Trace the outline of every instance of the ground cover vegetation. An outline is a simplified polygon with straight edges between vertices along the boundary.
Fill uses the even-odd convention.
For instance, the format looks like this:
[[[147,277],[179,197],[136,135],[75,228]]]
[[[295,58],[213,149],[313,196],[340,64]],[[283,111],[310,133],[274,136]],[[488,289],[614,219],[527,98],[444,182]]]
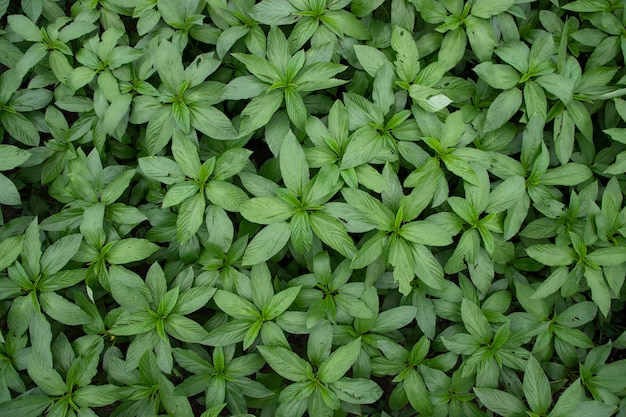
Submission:
[[[626,416],[626,287],[626,210],[623,197],[626,186],[626,17],[624,0],[91,0],[0,0],[0,417],[79,417],[226,416],[527,417]]]

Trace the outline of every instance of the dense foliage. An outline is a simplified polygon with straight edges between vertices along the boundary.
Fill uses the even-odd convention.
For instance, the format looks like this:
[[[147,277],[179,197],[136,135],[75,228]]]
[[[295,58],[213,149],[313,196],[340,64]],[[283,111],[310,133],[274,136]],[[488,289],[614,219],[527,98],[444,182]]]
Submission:
[[[626,210],[623,199],[626,182],[626,17],[624,0],[77,0],[0,0],[0,417],[304,416],[561,417],[626,415],[626,317]]]

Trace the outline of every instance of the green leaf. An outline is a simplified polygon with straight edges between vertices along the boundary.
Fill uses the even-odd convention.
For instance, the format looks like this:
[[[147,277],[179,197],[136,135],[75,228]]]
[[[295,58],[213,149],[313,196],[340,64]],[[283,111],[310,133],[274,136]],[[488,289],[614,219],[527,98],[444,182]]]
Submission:
[[[313,243],[313,234],[310,225],[309,215],[305,212],[301,210],[297,210],[293,215],[289,224],[291,232],[291,242],[295,249],[300,253],[305,253],[311,250]]]
[[[6,171],[11,170],[19,166],[27,160],[31,155],[31,153],[27,151],[11,145],[4,145],[0,144],[0,171]]]
[[[473,15],[469,15],[465,21],[467,37],[470,43],[472,50],[480,61],[486,61],[491,59],[493,51],[497,44],[496,36],[490,22],[479,18]],[[499,3],[503,0],[500,0],[496,3]]]
[[[434,256],[425,246],[418,244],[412,244],[411,248],[415,262],[415,272],[420,280],[433,289],[442,289],[444,285],[444,272],[442,267],[438,260]]]
[[[474,388],[474,391],[479,399],[488,409],[505,417],[526,417],[526,407],[522,401],[509,393],[490,388]]]
[[[432,406],[431,401],[428,395],[428,391],[423,379],[416,369],[410,369],[403,381],[404,390],[407,398],[412,407],[421,413],[428,414],[432,413]]]
[[[396,73],[401,80],[408,83],[412,83],[415,79],[420,69],[419,60],[419,53],[415,42],[410,32],[403,28],[396,26],[392,29],[391,45],[396,53],[396,60],[394,64],[396,69]]]
[[[170,41],[162,41],[157,49],[155,63],[155,67],[157,70],[161,79],[172,92],[177,91],[184,80],[184,68],[182,64],[181,54],[175,46]]]
[[[370,319],[374,316],[368,305],[359,299],[348,294],[340,293],[333,298],[337,307],[344,310],[354,317],[366,319]]]
[[[147,258],[159,249],[159,246],[145,239],[131,238],[116,241],[107,253],[107,262],[114,264],[124,264],[139,261]]]
[[[531,355],[527,363],[527,367],[524,374],[523,389],[525,397],[532,411],[537,414],[540,415],[544,414],[550,407],[552,397],[550,385],[548,379],[538,361]]]
[[[364,45],[354,45],[354,51],[359,62],[364,70],[373,78],[375,78],[378,72],[382,67],[390,64],[390,63],[386,56],[379,50],[370,46]]]
[[[502,211],[507,210],[519,203],[525,192],[525,180],[522,176],[514,175],[505,180],[491,191],[489,198],[489,202],[484,211],[488,213],[498,213]]]
[[[21,204],[21,200],[19,192],[14,183],[7,177],[0,173],[0,204],[17,206]]]
[[[81,308],[54,292],[45,292],[40,295],[39,300],[44,311],[55,320],[61,323],[74,326],[89,323],[91,319]]]
[[[304,188],[309,181],[309,169],[303,149],[291,131],[283,140],[280,150],[280,156],[279,156],[281,175],[286,187],[294,192],[298,195],[302,195]]]
[[[592,302],[587,301],[583,302],[579,302],[570,306],[564,311],[558,315],[555,321],[562,326],[571,327],[579,327],[589,322],[594,319],[597,313],[597,306]]]
[[[586,267],[584,273],[587,284],[591,290],[591,297],[605,317],[608,316],[611,304],[611,295],[607,284],[604,278],[602,271]]]
[[[136,274],[123,267],[112,265],[109,270],[109,280],[111,287],[111,293],[114,299],[122,306],[131,311],[144,311],[150,308],[151,297],[150,293],[144,281]]]
[[[280,347],[258,346],[257,348],[272,369],[281,376],[293,382],[300,382],[309,380],[313,374],[313,371],[310,364],[301,358],[296,354],[290,350]]]
[[[452,237],[439,225],[435,223],[427,221],[413,221],[415,222],[406,223],[400,228],[399,233],[401,236],[410,241],[416,243],[429,246],[446,246],[452,243]]]
[[[221,140],[231,140],[237,138],[239,135],[233,126],[229,118],[224,113],[212,106],[203,106],[195,105],[189,107],[192,126],[198,130],[211,138]]]
[[[378,200],[366,192],[357,189],[347,188],[343,188],[341,192],[346,202],[367,216],[369,221],[371,221],[379,230],[388,231],[392,230],[395,220],[394,214],[384,205]]]
[[[486,120],[484,131],[487,132],[492,131],[504,125],[519,109],[522,103],[522,92],[516,88],[511,88],[500,93],[492,103],[487,111]]]
[[[613,247],[601,248],[596,250],[591,253],[587,254],[586,259],[587,260],[596,264],[600,266],[608,266],[619,265],[623,264],[626,257],[626,247],[618,246]]]
[[[13,417],[17,415],[24,417],[38,417],[42,415],[44,411],[53,403],[54,399],[48,396],[28,394],[30,395],[21,395],[9,401],[0,404],[0,417]]]
[[[561,74],[548,74],[537,77],[536,81],[543,89],[559,98],[564,104],[568,105],[572,100],[575,85],[575,81]]]
[[[478,179],[476,173],[470,164],[452,153],[450,154],[446,154],[441,157],[441,159],[444,163],[447,169],[467,182],[474,185],[478,184]]]
[[[215,302],[222,311],[229,315],[238,319],[256,320],[261,317],[261,315],[257,308],[251,302],[240,297],[228,291],[218,290],[213,298]]]
[[[249,320],[235,320],[225,324],[210,332],[203,341],[203,344],[214,346],[228,346],[243,341],[246,334],[251,324]]]
[[[377,333],[385,333],[400,329],[412,322],[416,315],[416,308],[412,306],[398,306],[384,311],[379,314],[373,326],[370,331]]]
[[[485,315],[479,307],[471,301],[464,298],[461,305],[461,315],[464,324],[469,333],[480,338],[485,343],[491,340],[493,336],[493,333],[490,325]]]
[[[149,156],[147,157],[143,157],[138,159],[139,166],[144,175],[157,181],[167,184],[173,184],[184,179],[185,175],[180,168],[177,163],[172,160],[171,159],[159,156]]]
[[[238,212],[242,203],[246,202],[248,198],[247,194],[237,186],[229,182],[217,180],[213,180],[208,183],[205,188],[205,192],[206,198],[214,204],[225,210],[233,212]]]
[[[296,91],[292,88],[286,88],[284,91],[285,105],[289,119],[293,122],[295,126],[301,130],[304,130],[308,114],[306,107],[301,95]]]
[[[196,343],[207,344],[206,341],[208,334],[203,327],[192,319],[176,314],[169,314],[165,321],[165,331],[173,337],[184,342],[191,343]]]
[[[481,63],[473,68],[473,70],[481,79],[494,88],[502,90],[507,90],[516,87],[520,80],[521,76],[517,71],[508,65],[498,64],[494,64],[491,62],[487,61]]]
[[[240,210],[241,215],[248,220],[255,223],[264,224],[278,223],[283,222],[290,218],[295,213],[295,208],[285,202],[281,199],[276,197],[260,197],[256,198],[252,198],[241,205]]]
[[[540,299],[544,298],[557,291],[568,281],[569,275],[568,269],[564,266],[556,269],[551,273],[549,277],[540,284],[531,298]]]
[[[255,5],[250,13],[253,18],[259,22],[270,25],[288,25],[296,22],[298,16],[297,14],[298,10],[293,7],[288,0],[263,0]]]
[[[338,220],[328,215],[319,212],[315,212],[309,216],[310,224],[313,231],[323,242],[347,258],[352,259],[355,255],[357,251],[356,247],[354,243],[344,227]]]
[[[15,262],[22,251],[23,243],[22,237],[18,236],[14,236],[0,241],[0,270],[4,270],[6,268],[10,266]]]
[[[127,397],[131,391],[131,387],[121,387],[109,384],[105,384],[101,385],[89,385],[80,388],[73,393],[73,399],[78,406],[83,407],[102,407],[113,403]]]
[[[248,245],[244,254],[242,263],[245,265],[254,265],[261,262],[265,262],[280,251],[287,243],[290,237],[290,228],[288,223],[276,223],[268,225],[255,235]]]
[[[33,147],[39,145],[40,139],[39,133],[33,122],[20,113],[15,113],[4,111],[0,114],[0,120],[6,131],[9,135],[25,145]]]
[[[100,195],[100,199],[104,204],[109,205],[115,202],[124,192],[129,186],[131,181],[135,174],[135,169],[128,169],[123,172],[118,174],[110,183],[105,186]]]
[[[43,42],[42,33],[39,27],[31,20],[25,16],[21,15],[11,15],[7,16],[7,20],[13,31],[22,38],[27,41],[32,42]]]
[[[557,401],[550,414],[550,417],[568,417],[572,415],[584,396],[582,387],[579,379],[576,379],[569,387],[562,392]]]
[[[373,381],[368,379],[354,378],[343,378],[338,381],[332,383],[330,386],[332,390],[340,400],[344,401],[350,404],[369,404],[374,403],[379,400],[383,392],[381,388]]]
[[[567,266],[574,262],[576,254],[571,247],[559,247],[555,245],[535,245],[525,249],[527,254],[532,258],[546,265],[553,266]]]
[[[177,234],[178,240],[182,243],[189,241],[197,232],[203,222],[203,216],[206,206],[205,197],[198,193],[183,201],[180,207],[176,224]]]
[[[188,177],[194,179],[199,179],[200,167],[201,166],[197,146],[189,136],[179,133],[174,133],[172,141],[172,152],[174,157],[182,172]]]
[[[102,121],[102,127],[107,134],[113,134],[122,122],[122,120],[129,112],[132,101],[132,95],[128,94],[122,94],[114,98],[105,112]]]
[[[295,287],[291,287],[277,293],[263,306],[262,315],[265,320],[271,320],[282,314],[294,302],[300,291],[300,285]]]
[[[414,84],[410,86],[409,93],[410,97],[414,99],[417,104],[426,111],[433,113],[437,112],[447,107],[453,101],[449,97],[435,89],[418,84]]]
[[[82,236],[79,234],[75,234],[63,237],[48,247],[41,257],[41,272],[45,275],[51,275],[61,270],[77,252],[82,240]]]
[[[190,181],[185,181],[173,185],[171,188],[169,188],[163,199],[162,204],[162,208],[166,208],[178,205],[184,201],[190,198],[199,192],[198,185],[193,183]]]
[[[486,0],[477,0],[472,5],[470,13],[474,16],[485,19],[488,19],[494,16],[506,11],[514,4],[514,0],[498,0],[494,1]]]
[[[349,343],[336,349],[320,366],[318,370],[318,376],[323,383],[332,383],[337,381],[345,375],[355,362],[359,356],[361,344],[361,338],[357,338]]]
[[[592,175],[592,171],[585,165],[574,163],[569,163],[552,169],[550,169],[540,177],[539,182],[544,185],[552,185],[573,186],[583,182],[590,178]]]
[[[215,165],[213,173],[214,178],[218,180],[226,180],[230,178],[244,170],[249,161],[252,151],[241,148],[234,148],[226,151],[219,156],[215,162]]]
[[[28,365],[27,370],[30,377],[42,391],[51,396],[62,396],[66,391],[66,386],[65,382],[57,371],[50,366],[47,366],[44,361],[33,352],[31,351],[28,357]]]
[[[251,133],[267,124],[283,102],[283,93],[279,90],[273,90],[253,98],[250,102],[241,112],[242,119],[240,125],[240,134],[243,136]]]

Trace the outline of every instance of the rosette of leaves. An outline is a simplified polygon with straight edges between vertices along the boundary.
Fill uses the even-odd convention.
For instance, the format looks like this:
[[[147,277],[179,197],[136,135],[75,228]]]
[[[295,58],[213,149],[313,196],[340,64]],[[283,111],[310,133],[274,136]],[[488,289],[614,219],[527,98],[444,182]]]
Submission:
[[[20,73],[16,67],[3,72],[0,76],[0,123],[8,135],[22,144],[33,147],[39,145],[40,141],[39,129],[35,124],[29,114],[45,107],[52,100],[52,94],[49,90],[41,88],[26,89],[20,90],[19,88],[22,82],[26,72]]]
[[[182,132],[182,135],[190,135],[193,127],[211,138],[222,140],[236,139],[238,135],[229,118],[220,110],[214,106],[222,101],[221,96],[224,86],[221,82],[206,80],[219,66],[221,62],[215,58],[213,53],[200,54],[185,68],[182,61],[182,54],[170,41],[161,41],[158,46],[154,63],[162,83],[158,88],[160,96],[143,95],[136,97],[133,102],[133,123],[147,123],[145,145],[149,154],[154,155],[166,147],[175,132]]]
[[[95,384],[93,379],[97,377],[101,353],[104,348],[104,341],[98,336],[90,335],[81,337],[71,343],[62,332],[56,339],[53,345],[47,347],[55,353],[49,356],[40,356],[38,351],[31,350],[28,354],[28,362],[27,369],[29,376],[36,385],[37,389],[33,389],[0,405],[0,416],[11,416],[17,412],[27,417],[33,417],[42,415],[89,416],[96,415],[92,408],[106,406],[124,398],[132,392],[132,387],[122,387],[111,384]]]
[[[333,166],[338,168],[342,179],[349,187],[356,188],[360,185],[377,192],[381,192],[384,187],[384,180],[380,173],[368,163],[372,159],[370,155],[377,155],[376,150],[371,148],[382,147],[378,144],[380,140],[371,134],[365,133],[358,129],[350,135],[349,128],[349,115],[343,102],[336,100],[328,114],[328,127],[319,119],[312,116],[308,119],[305,127],[308,138],[315,146],[303,148],[310,168],[325,168],[331,170]]]
[[[626,39],[622,29],[626,23],[626,15],[614,4],[611,1],[603,0],[588,4],[582,1],[574,1],[563,5],[561,9],[580,13],[581,19],[585,23],[581,29],[571,34],[580,44],[590,47],[591,53],[587,62],[586,68],[593,68],[605,65],[615,59],[626,58],[623,41]]]
[[[68,43],[92,32],[97,27],[85,16],[78,16],[74,19],[64,16],[53,21],[46,27],[38,27],[35,22],[23,15],[9,15],[7,20],[12,30],[23,39],[32,44],[17,63],[15,68],[22,77],[36,65],[47,56],[50,69],[59,82],[64,83],[72,67],[67,57],[73,56],[73,51]]]
[[[575,414],[583,415],[590,413],[596,416],[612,416],[615,408],[598,401],[585,401],[580,379],[576,379],[568,388],[563,391],[551,410],[552,400],[550,382],[539,362],[532,355],[528,361],[528,365],[525,370],[522,388],[527,404],[522,401],[518,397],[506,392],[493,388],[474,388],[477,397],[488,409],[504,417],[522,416],[527,415],[534,416],[563,417]]]
[[[241,290],[239,294],[223,290],[218,290],[213,299],[219,310],[236,319],[218,327],[210,332],[206,340],[209,345],[218,346],[228,346],[242,341],[244,350],[248,349],[256,342],[258,335],[265,346],[282,346],[287,347],[288,343],[283,330],[277,322],[295,300],[300,290],[301,286],[294,286],[275,292],[272,285],[270,271],[265,263],[258,263],[252,268],[248,285],[243,282],[238,283],[238,288],[246,288],[249,284],[249,290]]]
[[[80,227],[80,231],[84,238],[79,249],[74,256],[73,260],[88,264],[85,280],[89,291],[93,291],[101,287],[110,291],[109,274],[109,266],[128,264],[144,260],[159,250],[159,246],[146,239],[129,237],[123,238],[118,233],[108,230],[107,234],[102,226],[105,212],[103,205],[99,204],[86,208],[83,214],[83,221]],[[93,293],[89,296],[93,298]]]
[[[267,46],[267,39],[265,33],[257,21],[251,14],[256,2],[252,0],[246,0],[228,3],[226,0],[208,0],[209,6],[209,13],[214,23],[222,30],[216,42],[216,50],[218,57],[223,58],[241,39],[248,50],[253,54],[261,58],[265,57]]]
[[[447,333],[454,332],[453,328],[449,328],[449,332],[442,333],[441,339],[446,348],[450,351],[460,355],[464,355],[460,368],[462,377],[476,376],[475,387],[497,387],[501,378],[501,368],[506,367],[514,370],[521,371],[525,369],[527,364],[527,359],[530,354],[522,345],[531,337],[522,331],[511,332],[510,322],[506,321],[494,332],[490,323],[485,314],[478,305],[467,299],[462,300],[460,313],[466,332],[458,332],[448,335]]]
[[[276,416],[302,416],[307,410],[310,415],[333,417],[335,410],[353,411],[360,412],[359,404],[370,404],[378,400],[382,394],[382,389],[372,380],[361,378],[351,378],[345,376],[359,356],[361,342],[360,337],[332,351],[333,337],[328,322],[323,322],[310,334],[307,344],[308,361],[286,347],[259,346],[258,350],[272,369],[279,375],[293,383],[282,390],[279,398],[280,404],[276,412]]]
[[[104,366],[107,373],[116,382],[132,388],[132,391],[121,400],[121,404],[116,407],[110,416],[117,417],[156,416],[163,412],[175,417],[192,417],[194,414],[188,398],[174,394],[175,388],[168,375],[164,374],[158,365],[158,361],[152,350],[145,352],[139,361],[138,365],[130,366],[122,359],[122,352],[115,346],[107,351]]]
[[[353,272],[348,259],[343,261],[332,271],[329,253],[320,251],[313,259],[313,273],[304,275],[290,280],[290,285],[303,286],[298,296],[298,302],[307,307],[306,322],[307,328],[312,328],[322,320],[327,320],[334,325],[339,321],[343,322],[349,317],[358,317],[367,319],[373,317],[373,313],[368,306],[360,299],[365,289],[364,283],[358,282],[349,282]]]
[[[359,40],[369,40],[370,36],[367,26],[353,14],[343,9],[351,2],[347,0],[291,0],[287,1],[275,0],[263,0],[253,7],[251,15],[261,23],[269,25],[287,25],[295,23],[293,29],[288,38],[290,49],[293,52],[303,47],[308,40],[313,47],[329,42],[337,43],[337,39],[346,36]]]
[[[382,256],[386,263],[392,266],[394,279],[398,283],[403,294],[408,295],[412,290],[411,284],[415,276],[431,288],[442,288],[443,268],[428,247],[448,246],[452,240],[449,232],[427,218],[423,220],[417,219],[430,202],[434,191],[434,183],[425,182],[424,187],[405,195],[398,179],[387,165],[382,172],[387,181],[387,189],[382,192],[382,201],[361,190],[346,188],[341,190],[346,203],[335,203],[343,205],[342,211],[335,214],[348,219],[348,224],[356,219],[360,224],[358,231],[365,232],[375,229],[376,233],[365,236],[363,243],[351,263],[351,267],[357,269],[363,268],[373,263]]]
[[[140,28],[138,20],[138,29],[140,29],[140,34],[144,34],[153,28],[149,27],[157,23],[159,15],[169,26],[175,29],[174,33],[171,36],[171,42],[179,51],[183,51],[187,45],[189,40],[189,36],[196,39],[201,37],[193,35],[202,30],[204,16],[201,12],[205,5],[201,4],[199,0],[185,0],[176,4],[166,1],[157,1],[158,14],[152,9],[145,8],[143,9],[135,8],[134,14],[142,13],[143,20]]]
[[[207,410],[220,405],[226,402],[226,406],[232,414],[242,414],[248,411],[246,397],[253,398],[269,398],[275,394],[259,382],[248,377],[261,369],[265,364],[264,359],[257,353],[235,356],[235,344],[225,347],[217,346],[211,356],[203,349],[189,349],[174,348],[173,354],[176,361],[185,369],[193,373],[174,389],[174,393],[188,397],[204,392],[204,403]]]
[[[45,121],[52,138],[46,141],[45,145],[48,149],[49,154],[41,169],[41,183],[46,184],[51,182],[58,178],[67,166],[69,161],[78,157],[76,150],[75,142],[82,143],[86,134],[92,129],[92,117],[89,115],[81,117],[70,127],[63,113],[54,107],[47,107],[45,114]]]
[[[126,364],[129,369],[135,369],[146,352],[155,350],[158,366],[163,372],[171,373],[173,365],[172,350],[170,336],[182,342],[207,344],[207,332],[199,323],[185,316],[205,306],[215,292],[215,288],[203,286],[193,286],[193,275],[181,273],[168,289],[168,283],[163,271],[158,263],[154,263],[147,272],[145,281],[132,271],[120,266],[111,266],[109,280],[111,287],[111,294],[121,307],[108,315],[112,316],[113,324],[109,331],[114,336],[135,336],[128,347]]]
[[[290,240],[296,250],[302,254],[312,248],[314,236],[349,259],[357,252],[352,240],[341,223],[333,217],[325,213],[326,205],[342,186],[342,182],[339,178],[339,170],[334,166],[321,170],[311,178],[304,150],[290,130],[281,144],[279,158],[280,170],[285,188],[276,188],[271,196],[261,196],[250,199],[241,206],[241,213],[248,221],[267,225],[252,238],[244,254],[243,265],[251,265],[266,261],[279,252]]]
[[[445,34],[440,47],[439,61],[444,62],[448,68],[452,68],[464,58],[468,41],[474,54],[479,61],[489,60],[497,43],[496,35],[491,24],[490,19],[510,9],[515,3],[510,0],[500,0],[495,2],[484,0],[465,3],[461,0],[457,0],[449,2],[439,2],[435,0],[412,0],[421,17],[428,23],[438,25],[434,30]]]
[[[597,313],[597,306],[591,302],[580,302],[569,305],[559,302],[559,298],[544,298],[534,297],[534,289],[526,284],[516,283],[516,297],[525,311],[512,313],[508,316],[511,322],[511,327],[516,331],[524,331],[536,337],[533,344],[532,353],[535,358],[540,361],[548,360],[556,353],[563,363],[572,366],[578,362],[576,348],[591,348],[593,343],[590,337],[584,332],[585,326],[595,318]],[[550,307],[559,305],[563,305],[551,311]]]
[[[234,291],[237,286],[241,281],[246,279],[245,274],[248,270],[242,267],[242,262],[243,256],[248,242],[247,235],[234,241],[231,245],[227,245],[225,249],[214,243],[207,243],[198,260],[205,272],[197,277],[197,282],[217,284],[223,289],[227,291]]]
[[[76,158],[69,160],[65,169],[57,179],[53,181],[50,187],[50,194],[65,205],[60,212],[47,217],[42,223],[41,228],[47,231],[60,231],[77,228],[81,228],[81,232],[85,234],[87,243],[94,247],[99,252],[106,239],[109,225],[116,224],[117,228],[115,234],[124,236],[142,221],[146,220],[146,216],[135,207],[116,202],[125,192],[129,186],[135,174],[135,169],[128,169],[123,165],[117,165],[103,166],[99,153],[94,148],[87,156],[80,147],[76,152]],[[138,259],[143,259],[155,251],[158,247],[150,242],[146,242],[153,250]]]
[[[3,241],[2,252],[5,258],[2,267],[7,269],[8,277],[2,277],[2,299],[11,299],[7,320],[8,330],[16,336],[21,336],[29,329],[32,351],[46,358],[51,357],[49,346],[52,339],[51,325],[44,313],[57,322],[70,326],[77,326],[89,322],[90,318],[83,310],[60,292],[76,285],[85,279],[86,269],[66,267],[80,246],[82,238],[81,234],[72,234],[60,238],[43,250],[37,218],[31,221],[23,236],[9,238]]]
[[[408,305],[402,305],[384,310],[380,308],[380,303],[373,287],[369,287],[360,298],[368,307],[374,314],[369,318],[356,318],[338,322],[337,324],[332,326],[334,337],[337,343],[341,345],[351,343],[356,339],[361,339],[361,352],[353,366],[353,376],[361,378],[370,378],[372,370],[372,359],[382,355],[378,343],[383,340],[393,342],[402,342],[405,338],[400,330],[411,323],[416,317],[416,307]]]
[[[306,51],[300,50],[292,54],[289,49],[288,42],[283,32],[273,25],[268,34],[266,59],[250,54],[236,53],[230,54],[242,63],[251,75],[234,78],[225,88],[222,99],[233,100],[252,99],[241,112],[240,135],[245,136],[266,125],[284,102],[289,118],[298,129],[303,130],[309,113],[302,97],[313,91],[329,89],[343,84],[347,81],[332,77],[346,69],[344,65],[329,62],[333,51],[330,44]]]
[[[557,187],[578,185],[591,177],[592,173],[588,166],[581,163],[569,162],[564,165],[551,168],[550,157],[547,147],[543,141],[544,120],[535,114],[524,128],[523,139],[519,161],[500,153],[492,153],[492,164],[488,169],[490,173],[501,179],[519,182],[519,177],[523,177],[525,191],[519,198],[507,211],[504,222],[503,237],[508,240],[517,233],[529,212],[531,205],[539,212],[553,214],[564,207],[561,201],[562,194]]]
[[[152,156],[139,158],[139,166],[143,173],[148,179],[171,185],[163,197],[162,204],[163,208],[178,206],[178,215],[176,223],[177,237],[180,243],[184,243],[194,236],[202,224],[207,206],[207,201],[226,211],[238,212],[242,203],[248,200],[247,194],[237,186],[231,182],[226,181],[244,169],[251,151],[241,148],[234,148],[227,150],[220,155],[211,157],[202,162],[199,155],[197,139],[180,131],[173,132],[172,151],[174,160],[161,156]]]
[[[588,234],[581,236],[573,232],[569,232],[571,245],[558,246],[551,244],[541,244],[528,247],[526,251],[530,257],[544,264],[554,268],[548,277],[537,289],[535,293],[535,298],[543,298],[560,290],[561,294],[565,297],[569,297],[581,291],[581,278],[584,277],[592,298],[604,316],[608,316],[611,305],[611,299],[616,297],[616,292],[620,291],[623,284],[623,264],[626,257],[626,247],[620,246],[594,247],[597,238]]]
[[[426,336],[422,336],[413,346],[410,350],[388,340],[379,340],[378,345],[384,356],[372,358],[372,373],[377,376],[388,375],[395,376],[392,382],[400,383],[394,389],[390,396],[390,404],[393,409],[401,409],[408,403],[420,413],[433,414],[433,406],[429,394],[429,390],[423,377],[435,379],[442,373],[450,370],[456,364],[457,356],[451,352],[427,359],[430,349],[430,342]],[[437,369],[441,373],[436,373]]]

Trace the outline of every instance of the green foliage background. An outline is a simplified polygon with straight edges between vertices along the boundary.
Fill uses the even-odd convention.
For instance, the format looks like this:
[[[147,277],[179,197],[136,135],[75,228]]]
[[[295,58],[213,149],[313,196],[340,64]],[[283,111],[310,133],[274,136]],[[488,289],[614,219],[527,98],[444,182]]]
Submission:
[[[626,416],[626,321],[624,317],[626,262],[626,210],[622,204],[626,180],[626,18],[624,0],[261,0],[0,0],[0,417],[59,416],[346,416],[521,417]]]

